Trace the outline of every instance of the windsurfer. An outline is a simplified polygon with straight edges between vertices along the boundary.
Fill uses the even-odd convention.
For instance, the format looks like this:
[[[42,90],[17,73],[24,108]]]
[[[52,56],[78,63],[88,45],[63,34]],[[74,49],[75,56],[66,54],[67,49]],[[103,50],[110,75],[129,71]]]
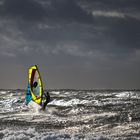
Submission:
[[[42,105],[41,103],[39,107],[37,107],[37,105],[32,99],[31,93],[30,90],[30,85],[28,85],[28,89],[26,95],[26,105],[28,105],[32,107],[35,105],[35,107],[41,110],[45,110],[45,109],[47,105],[50,101],[50,96],[48,90],[46,94],[44,91],[45,98],[45,101]],[[35,82],[34,81],[33,88],[35,95],[38,95],[37,90],[38,89],[36,89],[38,84],[39,83]],[[37,99],[40,98],[42,97],[37,97]]]
[[[48,92],[46,93],[43,92],[43,89],[42,82],[38,68],[35,64],[34,66],[31,66],[28,70],[28,89],[27,91],[25,101],[26,99],[26,105],[28,105],[28,107],[38,112],[40,110],[45,110],[46,107],[50,100],[50,96]]]

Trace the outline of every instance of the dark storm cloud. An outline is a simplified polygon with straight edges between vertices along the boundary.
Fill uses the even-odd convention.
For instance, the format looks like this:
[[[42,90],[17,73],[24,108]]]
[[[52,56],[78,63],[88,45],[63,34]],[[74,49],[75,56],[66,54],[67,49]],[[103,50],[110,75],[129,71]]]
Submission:
[[[39,23],[42,19],[46,19],[47,20],[48,18],[52,20],[57,20],[57,23],[59,20],[63,20],[65,21],[69,20],[70,21],[87,22],[91,22],[93,21],[92,17],[93,18],[91,14],[84,10],[73,0],[69,1],[70,0],[57,0],[45,1],[44,3],[34,0],[4,0],[2,6],[3,12],[2,10],[4,16],[8,16],[12,18],[16,18],[26,20],[26,22],[29,21],[39,21]]]
[[[93,18],[91,14],[81,8],[76,2],[77,1],[71,0],[52,0],[51,3],[52,1],[51,5],[53,10],[52,14],[54,17],[68,20],[68,19],[71,20],[82,22],[92,22],[93,20]]]
[[[90,0],[84,1],[85,0],[80,0],[81,4],[85,5],[85,9],[86,9],[92,12],[95,21],[93,25],[93,26],[98,29],[94,32],[98,33],[103,34],[98,36],[96,40],[93,40],[89,42],[94,45],[96,41],[96,46],[100,46],[99,51],[101,48],[105,52],[107,51],[116,55],[127,54],[135,52],[138,49],[140,49],[140,43],[139,39],[140,33],[140,25],[139,27],[140,21],[140,10],[139,12],[140,1],[136,0],[116,0],[118,1],[112,0],[105,0],[107,1],[101,0],[93,0],[95,1]]]
[[[10,16],[12,18],[18,18],[26,20],[30,20],[28,21],[33,20],[33,21],[36,20],[42,20],[40,19],[44,18],[45,14],[45,11],[41,4],[36,1],[32,0],[5,0],[3,4],[3,9],[5,16]]]
[[[121,47],[126,48],[126,52],[128,48],[129,49],[139,49],[140,47],[140,42],[139,38],[140,34],[140,21],[135,20],[130,18],[127,19],[123,21],[116,21],[116,24],[112,24],[112,26],[109,30],[108,32],[110,37],[114,38],[115,44]]]
[[[110,17],[110,18],[99,17],[95,20],[97,21],[97,26],[103,28],[103,31],[101,28],[100,32],[102,33],[102,36],[99,36],[98,41],[102,40],[103,41],[108,41],[108,47],[113,50],[113,47],[115,51],[116,51],[120,49],[121,52],[124,49],[127,53],[127,51],[140,48],[140,42],[139,38],[140,34],[140,25],[139,27],[140,22],[140,21],[139,21],[135,19],[130,18],[118,19]],[[115,44],[112,46],[109,45],[109,41],[111,44],[111,42]],[[99,38],[102,37],[104,38]]]
[[[138,0],[116,0],[118,1],[114,0],[85,0],[87,1],[83,0],[78,0],[88,6],[92,9],[94,8],[95,9],[105,10],[114,9],[118,9],[118,10],[122,8],[125,9],[133,8],[138,9],[139,9],[140,1]]]
[[[73,53],[78,55],[87,52],[86,56],[91,56],[94,52],[98,52],[113,53],[118,54],[121,52],[129,52],[139,48],[140,41],[138,40],[140,30],[139,25],[139,20],[124,15],[122,10],[120,14],[117,9],[116,13],[111,13],[110,8],[118,9],[119,6],[121,10],[131,6],[131,8],[137,8],[136,4],[138,5],[137,1],[131,5],[132,1],[128,0],[126,3],[126,0],[118,1],[111,0],[103,1],[104,0],[96,1],[86,1],[62,0],[39,1],[31,0],[5,0],[1,6],[3,9],[3,15],[11,17],[11,24],[16,24],[13,26],[18,26],[14,30],[22,33],[21,36],[25,42],[25,48],[32,47],[37,48],[37,46],[44,49],[46,45],[46,52],[64,52],[72,54]],[[100,11],[94,13],[94,5],[97,6],[95,9]],[[14,18],[19,19],[14,22]],[[88,4],[87,8],[83,7]],[[100,9],[97,5],[101,5]],[[88,8],[92,5],[92,9]],[[106,12],[106,8],[110,9]],[[73,49],[75,45],[77,49]],[[33,22],[37,20],[39,22]],[[22,19],[22,22],[19,20]],[[5,30],[1,32],[5,32]]]
[[[13,63],[12,61],[18,64],[28,65],[34,63],[42,65],[49,65],[51,73],[52,71],[61,79],[60,74],[65,79],[63,75],[73,77],[71,76],[79,74],[79,78],[85,76],[87,87],[92,87],[92,84],[98,80],[104,83],[110,76],[110,83],[115,81],[115,77],[119,77],[119,73],[123,78],[123,74],[128,68],[128,73],[126,72],[125,77],[129,76],[129,74],[136,72],[133,77],[136,77],[137,73],[136,69],[140,69],[138,65],[140,62],[140,42],[139,38],[140,34],[140,13],[139,8],[140,2],[137,0],[131,1],[133,0],[0,0],[0,63]],[[70,81],[74,85],[79,85],[82,80],[78,81]],[[59,79],[54,78],[58,83]],[[114,81],[111,79],[114,75]],[[134,67],[134,70],[129,68]],[[81,76],[79,73],[81,70]],[[118,84],[120,79],[118,78]],[[120,68],[121,70],[117,73]],[[69,82],[68,80],[63,80]]]

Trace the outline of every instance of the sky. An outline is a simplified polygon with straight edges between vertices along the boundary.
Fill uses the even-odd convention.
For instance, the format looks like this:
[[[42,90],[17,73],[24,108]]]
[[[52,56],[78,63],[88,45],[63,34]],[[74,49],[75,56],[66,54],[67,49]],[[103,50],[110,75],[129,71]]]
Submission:
[[[47,89],[112,89],[140,89],[140,0],[0,0],[0,78],[1,76],[0,84],[0,88],[7,89],[11,88],[16,89],[26,89],[28,82],[28,68],[33,65],[38,65],[42,79],[44,88]]]

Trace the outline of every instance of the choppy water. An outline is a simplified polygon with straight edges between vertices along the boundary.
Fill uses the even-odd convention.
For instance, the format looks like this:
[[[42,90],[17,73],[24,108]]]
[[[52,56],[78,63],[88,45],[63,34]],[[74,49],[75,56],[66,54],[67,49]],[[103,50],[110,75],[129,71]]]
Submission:
[[[31,139],[54,140],[65,139],[69,140],[70,139],[79,140],[77,139],[95,140],[93,139],[102,140],[112,140],[132,139],[136,140],[140,139],[140,91],[136,90],[131,91],[123,90],[97,90],[91,91],[69,90],[50,90],[51,101],[48,105],[46,112],[35,113],[28,109],[24,102],[25,92],[27,91],[21,90],[0,90],[0,138],[5,140],[10,139],[22,139],[26,140]]]

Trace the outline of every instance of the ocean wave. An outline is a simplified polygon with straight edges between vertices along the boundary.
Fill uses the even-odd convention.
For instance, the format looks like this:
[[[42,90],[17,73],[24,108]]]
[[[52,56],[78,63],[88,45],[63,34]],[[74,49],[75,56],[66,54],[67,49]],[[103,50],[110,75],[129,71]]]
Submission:
[[[112,140],[124,139],[124,140],[128,138],[137,140],[140,136],[139,134],[140,120],[140,110],[139,112],[140,104],[140,91],[119,91],[115,90],[111,91],[81,91],[64,90],[50,91],[51,101],[46,108],[44,112],[35,113],[30,110],[24,103],[25,97],[25,91],[17,90],[0,90],[1,95],[0,102],[0,138],[5,140],[9,139],[40,139],[44,140],[49,139],[77,139],[86,139],[93,140],[91,139],[103,140],[101,139],[108,140],[114,139]]]
[[[119,98],[129,98],[135,93],[131,92],[119,92],[121,93],[117,93],[115,96]]]
[[[40,132],[40,133],[35,130],[35,128],[33,128],[29,127],[28,129],[18,130],[14,131],[16,130],[7,129],[0,131],[0,138],[4,140],[9,140],[26,139],[30,139],[34,140],[35,139],[40,140],[38,139],[43,140],[70,140],[74,139],[77,140],[81,139],[96,140],[111,140],[111,138],[106,136],[100,135],[97,136],[93,134],[89,134],[75,133],[72,135],[69,133],[67,133],[64,131],[63,130],[59,132]],[[71,129],[75,129],[76,131],[76,127],[74,128],[75,127],[71,128]],[[69,131],[70,131],[70,130],[68,127]]]
[[[48,104],[50,105],[63,106],[72,106],[80,104],[82,105],[83,103],[83,105],[91,103],[91,101],[86,100],[72,99],[68,101],[62,100],[54,100]]]

